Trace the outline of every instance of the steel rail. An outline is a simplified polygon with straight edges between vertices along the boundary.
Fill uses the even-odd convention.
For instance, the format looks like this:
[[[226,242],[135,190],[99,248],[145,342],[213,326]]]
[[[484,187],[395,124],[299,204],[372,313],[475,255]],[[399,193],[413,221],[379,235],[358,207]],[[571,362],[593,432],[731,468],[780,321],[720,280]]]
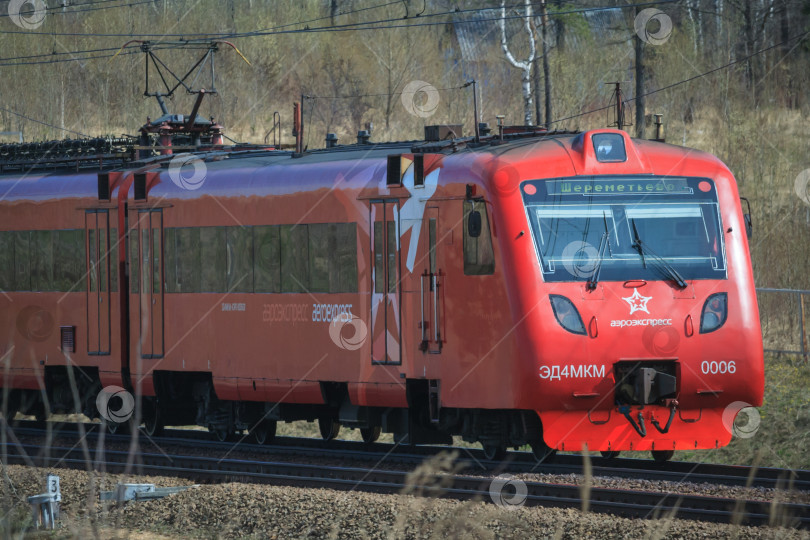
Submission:
[[[62,454],[59,459],[37,455],[43,448],[36,445],[7,443],[3,449],[4,459],[9,463],[44,465],[51,467],[86,468],[90,466],[111,473],[120,473],[185,477],[198,482],[221,482],[238,481],[354,491],[358,490],[385,493],[400,493],[404,491],[415,495],[470,500],[501,500],[501,493],[491,494],[491,479],[455,474],[433,474],[433,480],[441,480],[443,488],[432,482],[417,484],[408,472],[281,462],[228,459],[182,455],[167,455],[150,453],[102,450],[92,452],[89,464],[81,448],[48,447],[49,453]],[[534,482],[524,482],[526,489],[525,505],[576,508],[586,507],[587,511],[639,518],[675,517],[683,519],[742,524],[755,526],[776,525],[810,529],[810,505],[628,490],[601,488],[583,490],[580,486]],[[509,499],[513,493],[504,493]],[[134,456],[136,463],[129,462]],[[583,501],[583,492],[588,500]]]
[[[488,461],[481,450],[462,447],[397,445],[389,443],[366,444],[362,442],[335,440],[327,442],[309,438],[277,437],[270,445],[257,445],[246,438],[223,442],[212,440],[212,435],[205,431],[172,429],[159,438],[139,435],[141,443],[162,446],[192,446],[197,449],[204,447],[215,453],[226,455],[231,451],[250,452],[266,455],[285,455],[393,463],[419,464],[427,457],[443,451],[458,451],[460,464],[468,471],[494,471],[514,473],[554,474],[558,475],[583,474],[583,457],[575,454],[559,454],[550,462],[538,463],[530,452],[508,452],[505,461]],[[602,477],[615,477],[696,484],[701,483],[772,489],[788,489],[810,492],[810,471],[690,462],[674,462],[658,463],[651,460],[635,458],[612,458],[591,457],[592,475]],[[14,428],[17,435],[42,436],[46,433],[40,428],[33,427],[31,422],[24,427]],[[66,424],[53,431],[52,436],[75,436],[75,424]],[[129,443],[130,435],[105,434],[105,440],[112,443]],[[91,431],[86,437],[97,441],[98,433]],[[85,424],[90,427],[100,424]]]

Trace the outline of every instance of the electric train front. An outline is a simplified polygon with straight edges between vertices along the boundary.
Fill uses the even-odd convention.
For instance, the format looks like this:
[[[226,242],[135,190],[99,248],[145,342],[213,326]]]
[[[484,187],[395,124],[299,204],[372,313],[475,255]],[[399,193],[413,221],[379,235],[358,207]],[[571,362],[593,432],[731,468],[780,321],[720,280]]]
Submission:
[[[541,418],[545,443],[560,450],[592,449],[613,452],[624,450],[652,450],[656,458],[667,459],[675,449],[716,448],[730,442],[733,421],[741,409],[761,403],[763,388],[762,344],[749,259],[743,254],[745,227],[735,231],[738,216],[720,201],[729,195],[729,187],[708,176],[673,176],[621,174],[568,177],[523,181],[520,188],[547,298],[541,335],[533,346],[542,392]]]

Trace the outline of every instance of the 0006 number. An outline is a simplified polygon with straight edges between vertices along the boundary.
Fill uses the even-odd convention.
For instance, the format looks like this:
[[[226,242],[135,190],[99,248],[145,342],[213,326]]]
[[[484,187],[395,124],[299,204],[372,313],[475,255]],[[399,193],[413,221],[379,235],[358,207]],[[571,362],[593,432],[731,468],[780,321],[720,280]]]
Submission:
[[[727,373],[732,374],[736,373],[736,365],[735,361],[703,361],[701,364],[701,369],[703,374],[723,374]]]

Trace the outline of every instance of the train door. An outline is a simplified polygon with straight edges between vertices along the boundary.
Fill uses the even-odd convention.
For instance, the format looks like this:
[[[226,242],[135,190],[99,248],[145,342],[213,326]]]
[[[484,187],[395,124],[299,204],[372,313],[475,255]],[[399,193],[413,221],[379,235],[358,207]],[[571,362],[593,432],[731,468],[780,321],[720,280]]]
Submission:
[[[109,209],[88,209],[85,213],[85,233],[87,311],[87,347],[89,355],[110,355],[110,271],[111,267],[110,256],[110,242]]]
[[[401,294],[399,223],[399,213],[396,199],[385,201],[371,201],[370,206],[370,245],[372,274],[371,287],[371,313],[372,363],[401,364],[401,337],[400,304]]]
[[[442,344],[442,296],[444,275],[442,276],[438,267],[438,255],[437,250],[440,243],[438,236],[439,224],[438,208],[434,207],[426,208],[421,230],[422,239],[420,243],[425,246],[425,255],[419,262],[417,269],[421,266],[420,283],[421,300],[420,305],[421,350],[434,354],[441,354]]]
[[[163,216],[162,209],[139,209],[137,215],[138,254],[139,298],[140,340],[142,358],[162,358],[164,353],[164,318],[163,309],[164,279],[163,256]]]

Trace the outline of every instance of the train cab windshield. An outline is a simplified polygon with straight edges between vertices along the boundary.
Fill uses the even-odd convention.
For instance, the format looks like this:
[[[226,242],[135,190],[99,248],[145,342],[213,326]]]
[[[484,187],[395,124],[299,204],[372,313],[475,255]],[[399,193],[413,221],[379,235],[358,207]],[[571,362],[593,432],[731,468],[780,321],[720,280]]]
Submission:
[[[521,190],[545,281],[590,281],[596,273],[601,280],[618,281],[633,279],[658,280],[726,279],[727,274],[721,222],[715,185],[709,178],[639,177],[580,177],[564,179],[526,181],[521,184]]]

